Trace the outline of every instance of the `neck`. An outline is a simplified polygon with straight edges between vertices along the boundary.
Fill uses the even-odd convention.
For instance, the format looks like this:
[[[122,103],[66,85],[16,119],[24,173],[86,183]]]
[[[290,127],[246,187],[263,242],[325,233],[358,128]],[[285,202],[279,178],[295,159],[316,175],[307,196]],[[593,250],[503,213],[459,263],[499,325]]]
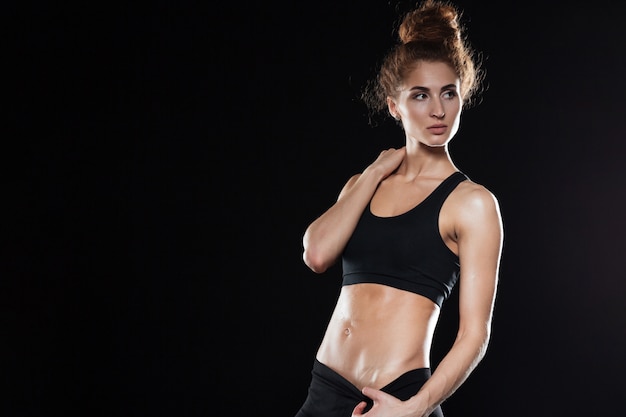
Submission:
[[[407,153],[405,158],[398,168],[397,173],[411,177],[423,176],[426,177],[445,177],[457,170],[449,154],[447,145],[439,147],[428,147],[423,145],[411,149],[407,146]]]

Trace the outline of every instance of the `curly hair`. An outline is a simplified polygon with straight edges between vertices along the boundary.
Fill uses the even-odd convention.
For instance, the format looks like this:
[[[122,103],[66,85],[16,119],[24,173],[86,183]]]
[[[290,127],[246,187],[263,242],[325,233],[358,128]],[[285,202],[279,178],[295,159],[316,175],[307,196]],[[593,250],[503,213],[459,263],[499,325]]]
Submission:
[[[478,54],[472,49],[464,35],[464,29],[460,22],[462,12],[450,2],[438,0],[426,0],[420,5],[405,14],[402,19],[397,31],[399,41],[385,56],[375,78],[369,81],[363,90],[361,97],[372,115],[386,113],[387,107],[387,97],[395,97],[403,81],[419,62],[424,61],[449,63],[460,79],[460,94],[466,107],[471,106],[479,92],[484,74]]]

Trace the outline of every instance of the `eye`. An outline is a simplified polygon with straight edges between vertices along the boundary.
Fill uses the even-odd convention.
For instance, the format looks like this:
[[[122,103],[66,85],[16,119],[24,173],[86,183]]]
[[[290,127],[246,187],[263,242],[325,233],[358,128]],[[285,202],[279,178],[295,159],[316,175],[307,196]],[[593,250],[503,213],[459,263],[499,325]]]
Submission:
[[[427,99],[427,94],[423,93],[417,93],[412,96],[412,99],[417,100],[423,100]]]
[[[443,93],[444,98],[451,99],[456,97],[457,96],[457,92],[453,90],[448,90]]]

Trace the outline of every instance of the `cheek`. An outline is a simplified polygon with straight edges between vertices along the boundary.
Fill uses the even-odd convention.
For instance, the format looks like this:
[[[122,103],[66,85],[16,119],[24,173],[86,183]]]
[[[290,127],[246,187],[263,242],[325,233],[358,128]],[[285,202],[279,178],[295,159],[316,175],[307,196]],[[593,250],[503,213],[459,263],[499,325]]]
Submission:
[[[454,118],[452,124],[452,132],[453,136],[458,130],[460,125],[460,121],[461,117],[460,118],[460,113],[457,113]]]
[[[461,108],[461,104],[460,100],[454,100],[449,102],[448,103],[447,110],[449,114],[456,114],[460,113]]]
[[[420,117],[428,113],[428,107],[422,102],[414,102],[407,104],[403,105],[403,111],[410,116],[416,117]]]

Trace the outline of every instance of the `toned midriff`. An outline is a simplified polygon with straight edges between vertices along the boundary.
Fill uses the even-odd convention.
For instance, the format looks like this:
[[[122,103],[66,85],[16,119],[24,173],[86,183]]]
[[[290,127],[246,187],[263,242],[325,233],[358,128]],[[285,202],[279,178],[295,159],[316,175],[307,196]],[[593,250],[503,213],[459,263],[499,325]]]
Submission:
[[[439,313],[439,307],[429,299],[417,294],[378,284],[363,283],[343,286],[322,342],[316,356],[318,360],[344,377],[359,389],[365,386],[381,388],[409,370],[430,367],[429,357],[432,339]]]

